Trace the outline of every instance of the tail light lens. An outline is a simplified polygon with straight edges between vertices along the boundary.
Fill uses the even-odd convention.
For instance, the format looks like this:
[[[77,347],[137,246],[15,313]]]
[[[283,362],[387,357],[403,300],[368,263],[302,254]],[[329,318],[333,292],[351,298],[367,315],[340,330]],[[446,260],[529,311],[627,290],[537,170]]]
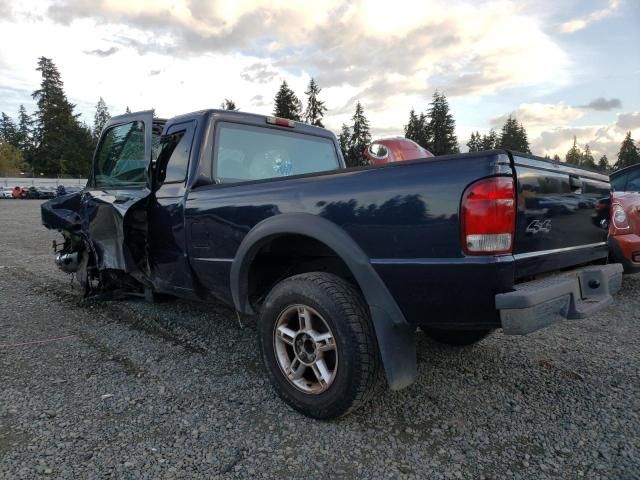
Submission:
[[[464,253],[471,255],[504,254],[512,253],[516,214],[514,183],[511,177],[493,177],[478,181],[467,188],[463,196],[461,210],[461,220],[462,242]]]
[[[627,216],[622,206],[616,203],[617,204],[613,204],[611,211],[611,221],[614,227],[619,230],[625,230],[630,228]]]

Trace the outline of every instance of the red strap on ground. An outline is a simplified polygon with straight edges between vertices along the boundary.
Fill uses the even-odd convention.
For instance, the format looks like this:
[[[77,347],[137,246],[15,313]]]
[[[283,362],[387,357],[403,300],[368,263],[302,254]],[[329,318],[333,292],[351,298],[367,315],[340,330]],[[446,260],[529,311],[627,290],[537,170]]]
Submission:
[[[66,335],[68,336],[57,337],[48,339],[36,340],[22,343],[12,344],[0,344],[0,348],[5,348],[31,345],[47,343],[53,342],[76,337],[76,335]]]

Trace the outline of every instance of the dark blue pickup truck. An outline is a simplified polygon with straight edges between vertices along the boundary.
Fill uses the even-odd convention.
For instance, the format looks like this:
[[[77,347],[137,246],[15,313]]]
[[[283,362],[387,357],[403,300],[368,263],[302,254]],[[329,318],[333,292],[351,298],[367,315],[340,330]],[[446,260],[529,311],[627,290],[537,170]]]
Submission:
[[[417,327],[438,341],[454,345],[471,345],[499,327],[507,334],[526,334],[560,320],[582,318],[611,303],[621,283],[621,265],[607,263],[607,231],[592,220],[597,199],[609,195],[610,183],[605,175],[509,151],[493,151],[347,169],[334,135],[327,130],[283,119],[229,111],[205,110],[163,121],[143,112],[113,118],[102,134],[86,189],[42,204],[43,224],[64,234],[64,244],[56,250],[56,263],[65,271],[76,274],[89,295],[112,288],[143,292],[150,297],[166,294],[205,301],[224,301],[244,315],[257,315],[258,338],[267,373],[280,396],[296,409],[314,418],[335,418],[365,403],[383,367],[390,388],[400,389],[415,381]]]

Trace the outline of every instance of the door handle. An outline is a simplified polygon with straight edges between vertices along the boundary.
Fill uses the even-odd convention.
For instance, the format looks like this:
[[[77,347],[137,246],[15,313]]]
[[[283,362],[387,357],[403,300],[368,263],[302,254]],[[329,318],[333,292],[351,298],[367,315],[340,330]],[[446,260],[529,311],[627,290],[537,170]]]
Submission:
[[[570,189],[572,190],[576,190],[582,187],[582,183],[581,178],[575,175],[569,175],[569,179]]]
[[[118,194],[120,195],[116,195],[115,198],[114,203],[124,203],[132,199],[130,198],[132,197],[125,195],[124,195]]]

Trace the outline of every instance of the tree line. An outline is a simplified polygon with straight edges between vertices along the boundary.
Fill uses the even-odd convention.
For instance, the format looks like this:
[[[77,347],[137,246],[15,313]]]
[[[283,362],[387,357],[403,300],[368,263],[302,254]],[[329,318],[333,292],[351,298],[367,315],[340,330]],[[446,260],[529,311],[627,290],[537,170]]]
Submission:
[[[629,130],[621,144],[617,157],[617,161],[611,166],[606,155],[601,156],[597,163],[596,163],[590,148],[589,144],[586,144],[583,151],[578,144],[576,136],[573,137],[573,142],[572,147],[567,151],[564,162],[607,173],[636,164],[640,163],[640,150],[631,136],[631,132]],[[559,161],[559,158],[556,154],[555,159]]]
[[[69,101],[64,91],[64,85],[57,67],[49,57],[39,57],[36,70],[41,74],[40,87],[31,94],[36,103],[36,109],[32,114],[28,114],[24,105],[20,105],[17,122],[3,112],[0,113],[0,175],[16,175],[22,172],[30,175],[84,177],[88,174],[91,158],[100,132],[110,118],[106,104],[102,98],[97,102],[93,128],[79,120],[79,113],[75,113],[76,106]]]
[[[23,172],[33,175],[84,177],[88,175],[92,155],[104,127],[111,117],[102,96],[97,103],[92,127],[80,121],[74,105],[67,98],[59,71],[51,58],[39,57],[36,70],[41,73],[40,87],[31,94],[36,102],[36,110],[30,115],[21,104],[16,121],[1,111],[0,116],[0,175],[13,175]],[[444,93],[436,91],[424,111],[418,113],[412,107],[404,130],[405,136],[437,155],[455,154],[460,152],[455,129],[456,123]],[[327,108],[320,96],[322,90],[315,79],[311,78],[305,92],[306,106],[284,80],[273,98],[273,115],[322,127]],[[499,132],[493,129],[482,135],[475,130],[466,144],[470,152],[498,149],[507,149],[531,154],[526,128],[513,115],[509,115]],[[343,123],[337,137],[346,165],[352,167],[368,164],[363,152],[371,142],[370,123],[365,114],[363,106],[358,100],[349,123]],[[640,162],[639,149],[628,132],[620,147],[616,162],[612,168],[605,154],[596,162],[588,144],[581,150],[576,139],[563,160],[568,163],[606,172]],[[232,99],[225,98],[219,108],[236,111],[240,110]],[[563,161],[556,154],[554,161]]]

